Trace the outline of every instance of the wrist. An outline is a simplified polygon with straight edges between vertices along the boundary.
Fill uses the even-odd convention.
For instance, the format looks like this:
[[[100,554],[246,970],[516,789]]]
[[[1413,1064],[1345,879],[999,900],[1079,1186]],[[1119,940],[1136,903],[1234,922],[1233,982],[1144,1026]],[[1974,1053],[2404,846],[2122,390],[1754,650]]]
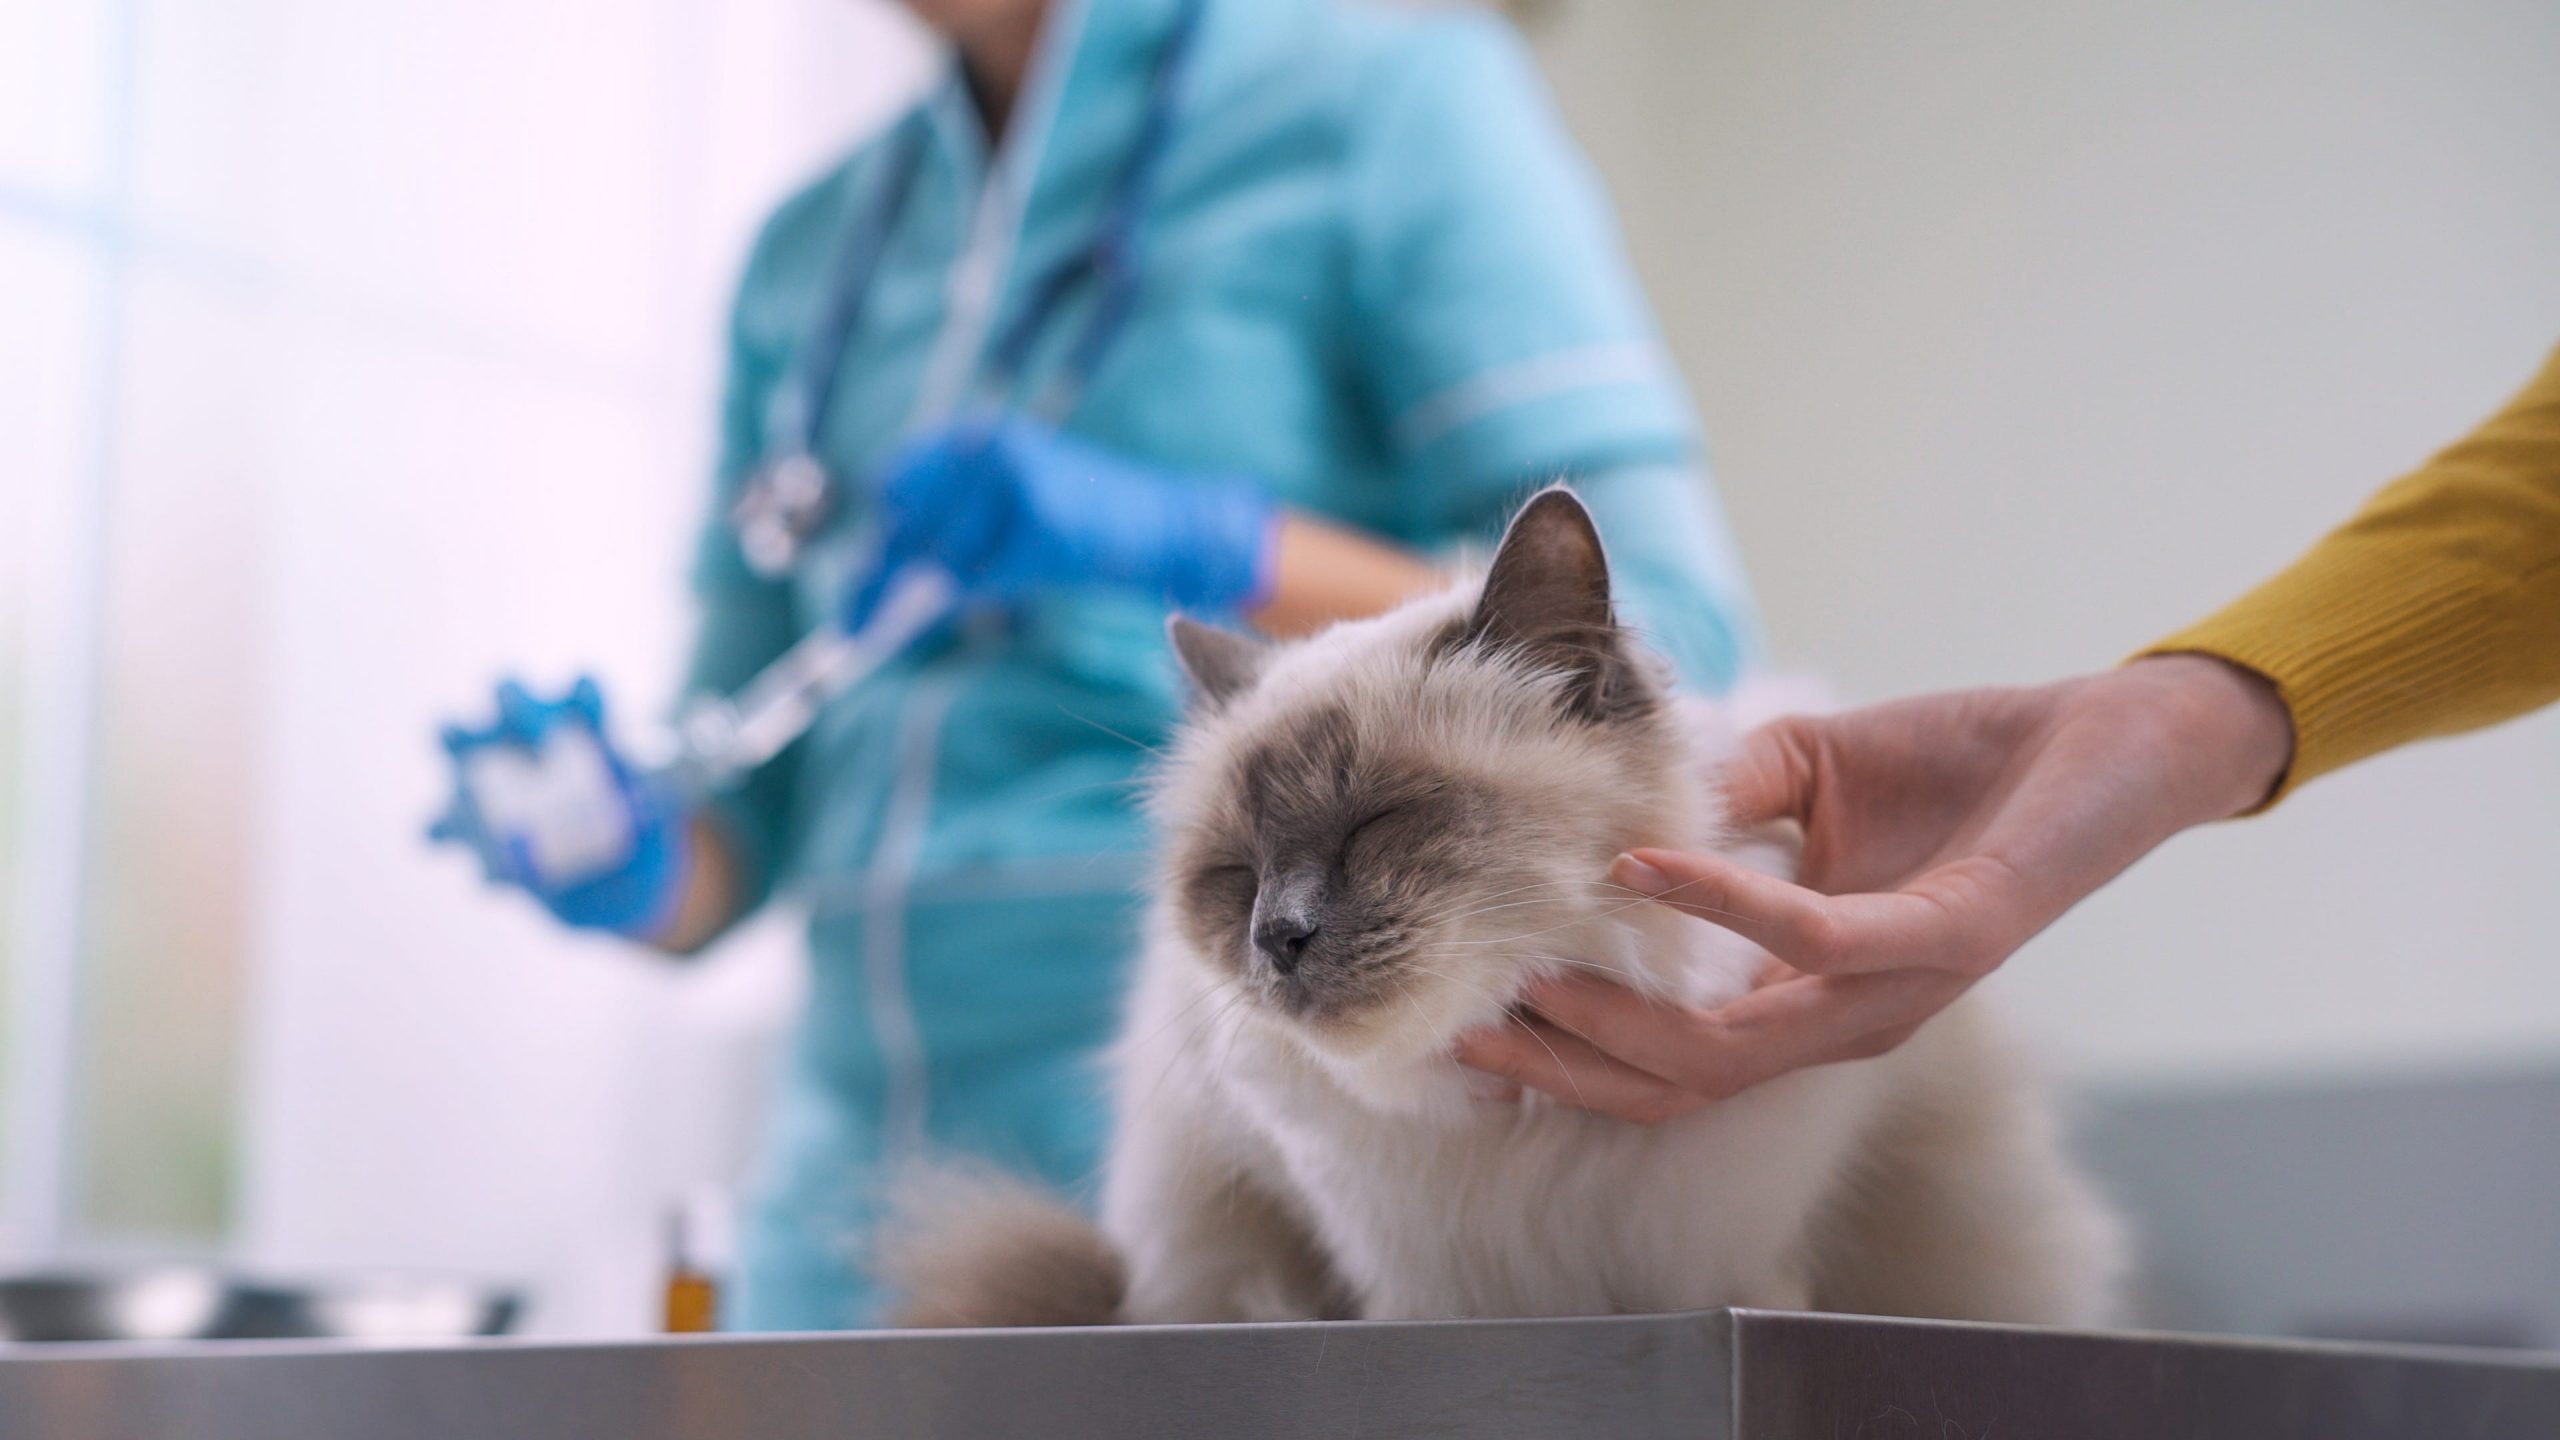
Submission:
[[[668,825],[656,845],[662,848],[646,859],[629,912],[607,927],[629,940],[662,947],[680,927],[693,885],[696,857],[691,822],[679,818]]]
[[[669,954],[683,956],[697,953],[723,933],[754,900],[743,867],[749,863],[710,810],[696,811],[687,824],[688,858],[671,919],[645,940],[648,945]]]
[[[2201,824],[2260,809],[2276,793],[2292,763],[2295,740],[2291,713],[2275,685],[2261,674],[2212,654],[2186,652],[2141,657],[2117,673],[2146,687],[2165,700],[2177,760],[2195,767],[2189,823]]]
[[[1338,621],[1376,615],[1445,583],[1447,577],[1416,556],[1358,532],[1315,519],[1305,513],[1282,510],[1273,517],[1269,577],[1259,600],[1246,608],[1245,617],[1261,632],[1275,638],[1302,638]]]
[[[536,887],[533,891],[558,920],[574,928],[605,932],[643,944],[663,945],[682,917],[695,870],[694,841],[690,821],[682,816],[643,813],[636,814],[632,850],[625,862],[610,872],[559,887]]]
[[[1284,538],[1289,528],[1288,511],[1275,503],[1266,503],[1253,545],[1248,589],[1235,608],[1245,616],[1257,613],[1271,602],[1279,588]]]

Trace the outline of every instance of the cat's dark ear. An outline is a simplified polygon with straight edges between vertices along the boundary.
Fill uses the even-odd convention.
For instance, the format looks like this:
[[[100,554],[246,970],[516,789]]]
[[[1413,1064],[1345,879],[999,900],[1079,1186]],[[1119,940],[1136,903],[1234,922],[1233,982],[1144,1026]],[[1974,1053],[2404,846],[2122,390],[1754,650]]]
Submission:
[[[1269,648],[1266,642],[1247,635],[1206,625],[1177,614],[1168,621],[1168,633],[1174,652],[1191,683],[1198,702],[1207,708],[1219,705],[1251,686],[1258,676]]]
[[[1590,512],[1572,491],[1557,485],[1535,495],[1512,520],[1494,557],[1479,601],[1465,628],[1463,643],[1515,650],[1566,671],[1572,680],[1568,698],[1575,712],[1590,720],[1611,720],[1648,705],[1653,698],[1623,632],[1614,619],[1606,555]]]

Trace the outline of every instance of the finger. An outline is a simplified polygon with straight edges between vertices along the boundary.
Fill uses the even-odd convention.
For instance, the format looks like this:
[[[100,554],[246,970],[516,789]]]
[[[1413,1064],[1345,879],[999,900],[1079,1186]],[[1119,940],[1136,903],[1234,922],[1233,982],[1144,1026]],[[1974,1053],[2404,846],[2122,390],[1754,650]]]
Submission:
[[[521,835],[511,835],[504,838],[492,853],[483,854],[486,865],[486,879],[492,883],[511,885],[540,894],[543,885],[529,840]]]
[[[1894,892],[1833,897],[1710,856],[1647,849],[1620,858],[1610,874],[1615,882],[1742,936],[1799,970],[1826,975],[1867,974],[1921,967],[1954,968],[1981,947],[1967,946],[1959,919],[1942,903],[1913,893]]]
[[[1805,973],[1772,955],[1764,955],[1762,962],[1755,974],[1753,984],[1755,988],[1768,986],[1801,977]]]
[[[1744,828],[1782,819],[1808,820],[1815,788],[1811,726],[1816,722],[1792,716],[1761,727],[1744,736],[1736,754],[1717,770],[1717,779],[1730,822]]]
[[[1711,1013],[1656,1000],[1608,980],[1573,974],[1532,985],[1522,999],[1535,1018],[1563,1032],[1575,1041],[1647,1075],[1679,1082],[1694,1063],[1696,1052],[1709,1038],[1703,1019]]]
[[[1698,1043],[1689,1053],[1686,1067],[1668,1077],[1703,1095],[1723,1098],[1805,1067],[1874,1057],[1892,1049],[1969,987],[1970,981],[1925,969],[1880,975],[1806,977],[1760,988],[1700,1017]]]
[[[1514,1016],[1506,1024],[1477,1030],[1461,1037],[1455,1054],[1463,1065],[1539,1091],[1567,1105],[1637,1123],[1655,1124],[1697,1107],[1703,1100],[1664,1080],[1617,1061],[1581,1039],[1535,1018]]]
[[[499,728],[514,738],[529,739],[537,728],[540,711],[538,704],[523,684],[511,677],[500,681],[496,689]]]

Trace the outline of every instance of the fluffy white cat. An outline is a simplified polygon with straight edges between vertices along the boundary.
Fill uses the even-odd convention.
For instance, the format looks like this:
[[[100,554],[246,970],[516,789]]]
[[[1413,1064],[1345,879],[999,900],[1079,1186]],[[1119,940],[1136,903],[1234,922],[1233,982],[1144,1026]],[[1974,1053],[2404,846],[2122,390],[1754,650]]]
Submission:
[[[1530,1097],[1490,1102],[1447,1055],[1455,1036],[1504,1018],[1532,980],[1580,966],[1665,999],[1709,1004],[1744,991],[1765,956],[1732,934],[1621,892],[1601,879],[1616,854],[1641,846],[1720,850],[1784,872],[1788,850],[1725,832],[1709,776],[1739,728],[1722,707],[1671,699],[1659,666],[1613,618],[1605,557],[1586,510],[1566,489],[1547,490],[1520,512],[1482,582],[1277,647],[1177,620],[1173,636],[1198,698],[1153,793],[1165,859],[1116,1066],[1116,1120],[1098,1228],[1005,1181],[937,1182],[882,1251],[909,1324],[954,1325],[1521,1316],[1752,1306],[2075,1324],[2108,1318],[2123,1267],[2120,1229],[2064,1154],[2044,1095],[1977,1000],[1961,1001],[1889,1055],[1794,1073],[1657,1126],[1632,1125]]]

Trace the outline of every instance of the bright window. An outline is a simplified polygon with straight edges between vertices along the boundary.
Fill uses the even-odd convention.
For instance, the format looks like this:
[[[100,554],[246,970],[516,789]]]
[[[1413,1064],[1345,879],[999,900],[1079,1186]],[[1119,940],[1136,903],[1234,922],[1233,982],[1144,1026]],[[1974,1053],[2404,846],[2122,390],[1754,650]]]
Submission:
[[[901,99],[922,52],[883,0],[527,0],[514,4],[0,0],[0,1262],[57,1249],[227,1250],[264,1263],[455,1265],[535,1283],[555,1329],[605,1314],[587,1280],[653,1247],[655,1208],[741,1107],[686,1030],[704,1006],[666,972],[567,938],[421,842],[442,781],[432,730],[512,668],[546,684],[593,667],[634,722],[663,706],[687,636],[683,560],[703,500],[726,294],[760,213]]]

